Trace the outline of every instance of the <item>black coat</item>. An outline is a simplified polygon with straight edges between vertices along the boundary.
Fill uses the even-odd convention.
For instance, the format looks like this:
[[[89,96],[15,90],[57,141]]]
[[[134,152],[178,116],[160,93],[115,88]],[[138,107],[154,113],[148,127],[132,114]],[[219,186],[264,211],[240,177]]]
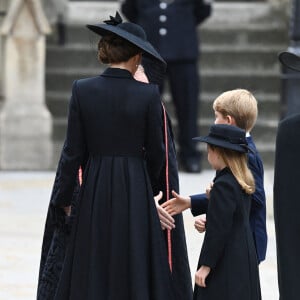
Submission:
[[[128,71],[117,69],[108,69],[101,76],[78,81],[74,84],[70,107],[67,137],[59,164],[50,204],[49,214],[51,222],[47,220],[41,264],[38,294],[40,299],[128,299],[181,299],[175,296],[174,283],[179,283],[185,293],[191,294],[191,284],[182,219],[181,215],[176,218],[177,228],[172,235],[174,252],[173,281],[169,271],[166,254],[166,243],[161,230],[152,195],[164,187],[161,181],[165,160],[161,104],[157,86],[136,82]],[[60,206],[68,205],[76,187],[76,175],[80,164],[84,167],[83,185],[80,191],[76,212],[70,238],[60,239],[68,245],[65,258],[57,255],[64,266],[55,263],[53,248],[63,250],[55,252],[63,253],[65,247],[51,244],[51,233],[55,232],[52,221],[59,214]],[[178,184],[176,160],[170,159],[172,174],[171,184]],[[58,283],[58,290],[55,297],[48,297],[48,293],[55,291]]]
[[[276,143],[274,182],[274,214],[277,248],[277,257],[278,277],[280,300],[298,300],[300,293],[300,259],[299,255],[300,251],[300,241],[299,237],[300,231],[300,219],[299,215],[300,209],[299,190],[300,168],[300,141],[299,137],[300,127],[300,114],[288,117],[280,122],[278,129]]]
[[[124,15],[132,22],[140,24],[146,31],[148,40],[152,43],[166,61],[172,61],[195,60],[198,58],[198,48],[197,25],[210,15],[211,9],[211,5],[205,5],[201,0],[175,0],[168,4],[158,0],[125,0],[122,4],[121,8]]]
[[[266,217],[266,200],[264,186],[264,170],[262,161],[251,136],[247,138],[248,145],[252,151],[248,153],[248,166],[252,173],[255,180],[255,191],[252,195],[251,207],[250,214],[250,224],[252,231],[255,243],[258,260],[259,263],[265,259],[267,247],[267,240]],[[191,211],[195,217],[196,216],[207,212],[208,200],[206,194],[191,195]]]
[[[194,294],[194,299],[201,300],[260,300],[260,288],[258,268],[255,246],[249,222],[249,218],[251,201],[251,196],[243,192],[239,184],[229,169],[225,168],[217,173],[210,195],[210,199],[208,205],[206,229],[205,235],[200,255],[198,268],[202,265],[208,266],[212,269],[206,280],[207,288],[196,286]]]

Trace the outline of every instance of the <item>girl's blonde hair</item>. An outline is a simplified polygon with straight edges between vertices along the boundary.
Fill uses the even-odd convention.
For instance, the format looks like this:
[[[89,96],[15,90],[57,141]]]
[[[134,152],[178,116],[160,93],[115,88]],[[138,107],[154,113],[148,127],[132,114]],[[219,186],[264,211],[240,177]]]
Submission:
[[[221,114],[225,117],[229,115],[235,119],[236,124],[239,128],[243,129],[247,132],[251,131],[254,126],[256,122],[258,112],[257,103],[256,99],[250,91],[243,89],[236,89],[234,90],[226,91],[216,98],[213,104],[213,109]]]
[[[255,182],[252,173],[248,167],[247,162],[247,157],[246,153],[243,153],[232,150],[211,145],[209,145],[214,151],[217,150],[226,165],[231,171],[243,190],[248,194],[253,194],[255,191]]]

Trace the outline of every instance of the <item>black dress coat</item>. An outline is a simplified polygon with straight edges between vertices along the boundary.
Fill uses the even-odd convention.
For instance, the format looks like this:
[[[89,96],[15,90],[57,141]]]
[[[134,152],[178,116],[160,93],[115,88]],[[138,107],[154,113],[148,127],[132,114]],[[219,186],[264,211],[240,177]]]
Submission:
[[[67,136],[59,164],[50,204],[46,226],[42,254],[38,294],[38,299],[126,299],[175,299],[173,282],[171,277],[180,271],[185,285],[191,292],[191,283],[187,257],[182,216],[177,216],[177,231],[171,234],[174,242],[173,275],[170,274],[166,255],[166,243],[161,230],[153,199],[153,195],[164,187],[160,181],[164,164],[164,147],[161,104],[157,86],[136,82],[128,71],[117,69],[107,69],[101,76],[78,81],[74,83],[70,107]],[[61,213],[60,206],[69,205],[75,190],[76,212],[72,226],[71,236],[60,239],[60,243],[54,242],[55,224],[65,224],[56,220]],[[76,196],[76,176],[79,165],[83,165],[84,172],[83,185],[77,198]],[[171,159],[172,184],[178,185],[176,160]],[[58,256],[59,264],[52,258]],[[47,296],[54,291],[55,297]]]
[[[208,205],[206,229],[205,235],[200,255],[198,269],[202,265],[209,266],[211,270],[207,278],[205,289],[196,285],[194,293],[194,299],[201,300],[211,299],[216,300],[257,300],[261,299],[258,267],[256,253],[252,234],[249,222],[251,196],[243,192],[239,184],[231,172],[227,167],[222,170],[217,172],[210,195],[210,199]]]
[[[300,232],[300,219],[299,215],[300,209],[299,189],[300,169],[300,140],[299,136],[300,128],[300,113],[286,118],[279,123],[276,142],[275,164],[274,177],[274,214],[277,249],[277,262],[279,290],[280,300],[298,300],[300,293],[300,255],[300,240],[299,236]]]

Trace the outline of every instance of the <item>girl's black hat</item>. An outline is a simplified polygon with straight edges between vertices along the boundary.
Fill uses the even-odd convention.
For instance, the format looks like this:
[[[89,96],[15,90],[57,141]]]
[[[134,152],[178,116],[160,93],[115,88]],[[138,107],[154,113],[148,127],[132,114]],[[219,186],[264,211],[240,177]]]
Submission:
[[[92,25],[88,24],[87,27],[92,31],[101,36],[104,36],[112,33],[126,40],[135,45],[142,50],[143,54],[147,55],[158,60],[165,65],[167,64],[164,60],[156,50],[150,43],[147,39],[146,34],[142,27],[134,23],[128,22],[123,22],[122,18],[117,11],[115,17],[110,16],[110,20],[107,20],[102,23]]]
[[[210,127],[209,135],[203,136],[193,138],[193,140],[207,143],[208,144],[213,145],[224,148],[233,150],[239,152],[245,153],[249,150],[245,131],[237,127],[232,125],[222,124],[215,124]]]

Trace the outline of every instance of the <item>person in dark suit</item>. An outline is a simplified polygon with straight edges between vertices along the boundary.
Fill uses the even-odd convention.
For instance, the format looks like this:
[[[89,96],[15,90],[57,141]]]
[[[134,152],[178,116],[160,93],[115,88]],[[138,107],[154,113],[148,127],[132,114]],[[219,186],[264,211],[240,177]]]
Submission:
[[[211,126],[208,136],[194,138],[198,141],[207,143],[207,153],[209,163],[216,172],[213,185],[209,194],[207,213],[206,231],[201,251],[195,279],[194,300],[204,300],[208,299],[221,300],[238,300],[242,299],[253,300],[261,300],[258,266],[255,247],[249,219],[251,204],[251,196],[255,189],[255,182],[252,174],[247,165],[247,158],[246,154],[249,150],[244,130],[228,124],[216,124]]]
[[[300,221],[299,214],[300,210],[299,191],[300,165],[300,160],[299,156],[300,150],[300,141],[299,137],[300,127],[300,113],[295,111],[295,114],[289,116],[280,121],[277,132],[275,154],[274,183],[274,201],[274,215],[277,251],[277,266],[278,274],[279,300],[295,300],[299,299],[300,291],[299,285],[300,275],[300,259],[299,255],[300,251],[300,241],[299,237],[300,227]],[[292,53],[286,52],[282,52],[279,56],[281,63],[285,66],[300,73],[300,57]]]
[[[197,35],[197,26],[209,16],[212,8],[209,4],[205,5],[203,1],[193,0],[124,0],[121,5],[121,9],[124,15],[132,22],[138,23],[144,28],[151,43],[155,46],[167,63],[167,77],[169,80],[170,92],[175,106],[178,124],[179,163],[182,169],[188,172],[198,172],[201,170],[200,165],[200,153],[196,150],[196,145],[191,139],[197,135],[198,102],[199,90],[199,69],[198,65],[199,53],[199,47]],[[163,83],[160,90],[163,91]]]
[[[160,179],[166,160],[163,117],[160,95],[157,85],[139,82],[133,77],[144,54],[158,63],[166,63],[147,40],[144,30],[138,25],[123,21],[117,13],[103,24],[87,25],[89,29],[101,36],[98,46],[99,61],[110,65],[100,76],[76,80],[73,85],[69,109],[67,134],[58,166],[50,203],[52,219],[46,224],[39,281],[38,299],[73,300],[116,299],[135,300],[145,299],[154,300],[177,299],[171,271],[173,266],[169,264],[167,249],[162,227],[170,229],[174,227],[173,222],[161,224],[153,196],[158,194],[162,186]],[[48,224],[51,232],[57,219],[65,216],[66,220],[73,213],[72,198],[77,185],[78,168],[82,167],[83,177],[76,201],[76,211],[65,250],[65,254],[60,252],[58,242],[49,246]],[[58,265],[53,261],[58,257],[57,250],[63,257]],[[53,277],[53,268],[58,268],[58,278]],[[182,262],[188,265],[186,253],[181,253],[184,258]],[[192,293],[191,282],[187,282],[185,286],[189,286]],[[52,284],[57,281],[57,286]]]

